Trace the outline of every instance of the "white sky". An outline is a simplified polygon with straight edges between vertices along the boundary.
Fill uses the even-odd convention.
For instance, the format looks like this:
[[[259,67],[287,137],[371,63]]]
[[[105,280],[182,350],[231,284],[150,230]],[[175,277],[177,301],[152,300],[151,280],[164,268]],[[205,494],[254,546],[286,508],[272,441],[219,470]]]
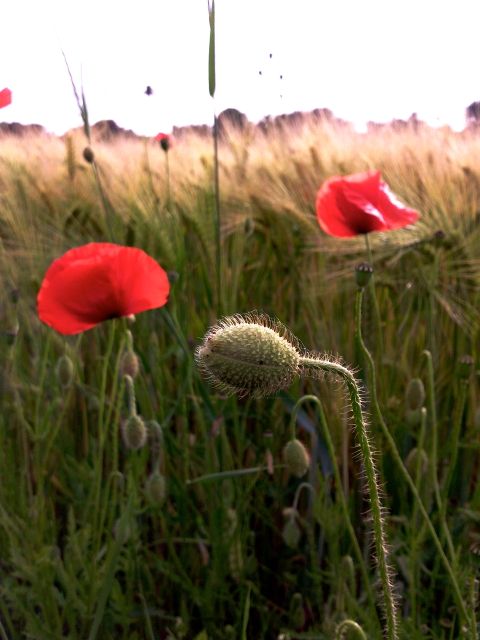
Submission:
[[[119,125],[149,136],[177,125],[211,123],[214,109],[217,113],[227,107],[236,107],[254,121],[266,115],[324,107],[359,126],[367,120],[385,121],[394,117],[407,118],[413,111],[432,124],[448,123],[462,129],[466,105],[480,99],[479,0],[216,0],[217,58],[217,91],[213,103],[208,92],[208,21],[207,0],[1,0],[0,25],[0,88],[9,87],[13,93],[13,104],[0,111],[0,121],[43,124],[48,130],[61,133],[81,123],[62,55],[63,47],[78,86],[83,81],[91,122],[112,117]],[[152,86],[155,95],[147,97],[144,93],[147,84]]]

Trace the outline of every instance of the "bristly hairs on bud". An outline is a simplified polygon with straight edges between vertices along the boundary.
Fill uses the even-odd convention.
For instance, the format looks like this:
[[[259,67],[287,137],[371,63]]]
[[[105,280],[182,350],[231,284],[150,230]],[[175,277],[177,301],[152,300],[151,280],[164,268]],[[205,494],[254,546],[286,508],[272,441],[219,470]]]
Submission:
[[[299,440],[295,438],[286,443],[283,449],[283,456],[288,472],[295,477],[300,478],[306,474],[310,465],[310,456],[304,444]]]
[[[139,359],[133,348],[133,337],[131,331],[127,329],[126,334],[126,346],[121,358],[119,371],[121,376],[128,375],[133,379],[138,375],[140,366],[139,363]]]
[[[200,346],[196,349],[195,358],[200,371],[220,392],[230,395],[261,397],[271,395],[287,387],[299,376],[319,377],[326,372],[336,373],[332,366],[340,364],[337,359],[307,351],[300,342],[282,323],[263,314],[254,311],[224,318],[208,330]]]

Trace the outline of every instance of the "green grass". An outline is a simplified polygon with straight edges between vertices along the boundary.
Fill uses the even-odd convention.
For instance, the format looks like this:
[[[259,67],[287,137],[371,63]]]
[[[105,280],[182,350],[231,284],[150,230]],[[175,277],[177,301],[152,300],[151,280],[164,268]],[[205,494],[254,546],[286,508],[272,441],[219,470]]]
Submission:
[[[477,602],[478,551],[480,547],[479,396],[480,176],[480,137],[432,130],[374,133],[364,136],[310,121],[265,137],[252,129],[220,141],[222,291],[217,291],[212,142],[190,134],[170,149],[170,200],[168,204],[164,154],[158,146],[142,141],[92,142],[102,186],[110,207],[107,214],[91,166],[82,160],[82,138],[0,139],[0,319],[2,368],[0,372],[0,638],[195,639],[334,638],[337,626],[347,618],[360,625],[368,638],[380,638],[378,604],[372,605],[369,590],[378,593],[362,467],[352,432],[345,391],[336,378],[296,382],[284,394],[261,400],[223,398],[201,379],[193,361],[193,350],[216,317],[218,297],[226,314],[258,309],[281,319],[309,349],[337,354],[369,380],[355,337],[355,263],[365,259],[363,240],[341,241],[323,236],[314,217],[315,191],[327,176],[378,167],[394,192],[423,215],[415,228],[371,237],[384,346],[382,361],[376,352],[375,317],[370,296],[364,300],[363,336],[375,359],[380,411],[424,502],[451,564],[469,612]],[[128,452],[121,439],[120,423],[127,414],[127,397],[117,370],[125,339],[126,321],[108,322],[78,337],[64,338],[38,321],[34,300],[49,262],[74,245],[106,239],[109,232],[116,242],[141,247],[175,276],[167,307],[139,315],[130,329],[141,365],[135,384],[138,412],[147,421],[155,420],[163,430],[161,470],[167,481],[166,500],[156,505],[144,489],[161,456],[154,430],[146,448]],[[367,397],[371,418],[370,434],[381,478],[395,588],[399,597],[400,637],[406,640],[471,638],[462,630],[452,584]],[[282,460],[294,404],[306,393],[321,398],[335,454],[336,472],[315,404],[305,402],[297,414],[297,434],[312,454],[310,473],[301,480],[289,477]],[[425,428],[407,418],[404,395],[410,378],[421,377],[427,389]],[[300,483],[312,484],[296,497],[298,541],[289,547],[283,534]],[[65,389],[56,377],[56,363],[66,352],[74,363],[74,381]],[[341,491],[369,576],[366,584],[345,517]],[[460,379],[457,363],[463,354],[473,355],[476,367],[466,382]],[[435,386],[429,388],[425,348],[431,352]],[[351,624],[345,638],[361,637]],[[436,481],[443,507],[436,502]]]

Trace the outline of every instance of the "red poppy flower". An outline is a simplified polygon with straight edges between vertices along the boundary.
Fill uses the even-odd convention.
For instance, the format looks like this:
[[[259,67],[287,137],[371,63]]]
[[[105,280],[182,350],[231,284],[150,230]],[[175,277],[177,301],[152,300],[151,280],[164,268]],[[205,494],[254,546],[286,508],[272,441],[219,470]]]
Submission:
[[[159,133],[155,136],[155,140],[159,142],[162,148],[165,152],[169,150],[170,147],[172,142],[171,138],[172,137],[167,134],[163,133]]]
[[[10,89],[6,88],[1,91],[0,92],[0,108],[2,108],[8,106],[12,101],[12,93]]]
[[[51,264],[46,273],[37,298],[38,314],[41,320],[62,334],[70,335],[85,331],[108,319],[126,316],[162,306],[166,303],[170,288],[167,275],[157,262],[140,249],[108,243],[91,243],[70,250]]]
[[[318,192],[316,200],[316,211],[318,220],[321,227],[327,234],[337,237],[351,237],[376,231],[387,231],[401,228],[417,221],[419,213],[401,203],[382,179],[379,171],[370,171],[342,177],[332,177],[325,182]]]

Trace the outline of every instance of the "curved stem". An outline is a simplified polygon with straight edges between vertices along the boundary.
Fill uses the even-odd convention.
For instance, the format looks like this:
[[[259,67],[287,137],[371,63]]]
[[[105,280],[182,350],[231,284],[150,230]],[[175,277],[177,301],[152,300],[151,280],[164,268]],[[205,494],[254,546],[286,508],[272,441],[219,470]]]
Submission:
[[[343,620],[337,627],[335,633],[335,640],[343,640],[346,636],[347,633],[351,632],[350,635],[360,640],[367,640],[367,636],[359,624],[351,620]]]
[[[306,369],[321,370],[339,375],[346,383],[350,399],[356,432],[364,464],[368,487],[370,504],[372,515],[376,556],[383,593],[386,622],[386,636],[388,640],[398,640],[398,627],[395,603],[390,576],[391,571],[388,563],[385,543],[384,522],[382,514],[376,469],[361,406],[359,390],[354,376],[348,368],[338,363],[325,360],[307,357],[302,357],[300,363]]]
[[[461,593],[457,579],[450,563],[443,549],[442,545],[416,486],[404,464],[394,440],[385,422],[379,406],[377,395],[375,366],[371,355],[363,341],[361,333],[361,310],[363,295],[363,291],[358,289],[356,300],[356,336],[367,364],[370,377],[370,386],[371,404],[375,418],[381,428],[395,462],[408,486],[413,494],[433,540],[440,557],[452,583],[455,599],[465,622],[470,623],[470,617]],[[472,629],[472,638],[476,638],[476,632]],[[435,412],[433,418],[435,421]]]
[[[375,602],[364,558],[356,535],[352,524],[345,495],[343,490],[343,486],[335,452],[333,441],[331,437],[322,403],[318,397],[313,395],[305,395],[298,400],[294,406],[292,412],[291,425],[293,425],[293,437],[295,437],[295,432],[296,416],[300,407],[304,402],[311,401],[317,405],[323,435],[327,446],[333,469],[337,490],[337,494],[345,521],[352,543],[355,555],[357,559],[369,602],[375,612]]]

